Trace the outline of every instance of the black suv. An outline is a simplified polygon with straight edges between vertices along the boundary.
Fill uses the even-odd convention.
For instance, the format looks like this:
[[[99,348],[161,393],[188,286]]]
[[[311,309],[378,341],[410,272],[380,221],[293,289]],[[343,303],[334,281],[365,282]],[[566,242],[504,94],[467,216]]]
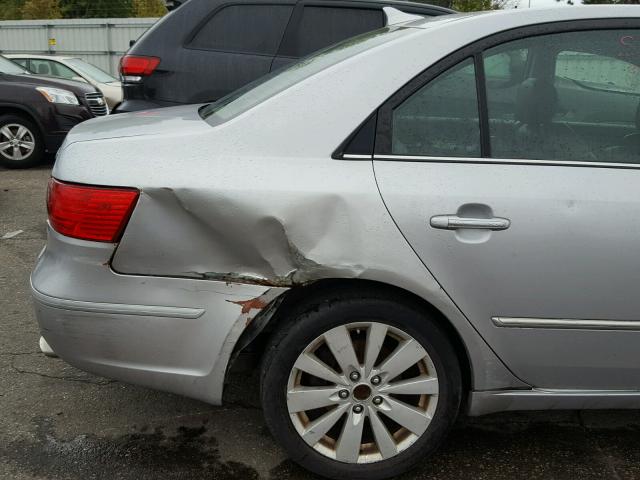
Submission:
[[[407,13],[432,16],[454,13],[448,9],[424,4],[384,0],[188,0],[162,19],[141,37],[121,60],[121,70],[124,92],[124,102],[116,108],[116,112],[124,112],[191,103],[201,103],[213,101],[264,75],[313,52],[351,37],[383,27],[385,23],[384,7],[390,6]]]
[[[40,162],[45,152],[56,153],[69,130],[82,121],[98,116],[106,115],[108,110],[102,93],[89,84],[29,74],[19,65],[0,55],[0,165],[10,168],[27,168]]]

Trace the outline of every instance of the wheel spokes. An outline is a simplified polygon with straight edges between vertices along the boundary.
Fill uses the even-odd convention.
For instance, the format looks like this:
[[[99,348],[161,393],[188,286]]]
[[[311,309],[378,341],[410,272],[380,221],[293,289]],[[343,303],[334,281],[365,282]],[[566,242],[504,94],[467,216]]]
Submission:
[[[345,411],[349,408],[349,404],[343,404],[319,417],[307,426],[302,434],[302,438],[310,445],[316,445],[338,421],[343,415]]]
[[[14,139],[14,134],[13,134],[8,126],[7,126],[0,128],[0,133],[6,138],[10,140],[13,139]]]
[[[369,417],[376,444],[378,447],[379,451],[383,458],[388,458],[394,456],[397,452],[397,446],[393,437],[380,418],[378,413],[375,408],[369,407]]]
[[[400,344],[379,367],[378,370],[385,375],[386,381],[390,381],[413,366],[427,355],[423,347],[414,339],[410,339]]]
[[[287,393],[287,401],[289,412],[294,413],[316,409],[333,405],[341,401],[338,392],[342,389],[338,387],[299,387]]]
[[[438,402],[439,385],[435,367],[426,350],[412,337],[396,327],[376,322],[355,322],[332,328],[310,342],[298,357],[290,373],[286,399],[289,415],[302,439],[318,452],[338,461],[349,463],[366,463],[391,458],[408,448],[427,430]],[[369,417],[370,428],[363,428]]]
[[[415,434],[419,436],[426,430],[431,420],[431,416],[424,411],[387,396],[381,410],[382,412],[398,424]]]
[[[380,391],[389,394],[421,395],[433,395],[438,393],[439,389],[437,378],[424,375],[423,376],[417,377],[388,384],[380,388]]]
[[[368,329],[367,334],[364,360],[365,376],[369,376],[373,369],[376,361],[379,355],[386,337],[388,329],[384,324],[374,323]]]
[[[353,463],[357,462],[360,452],[365,417],[364,413],[356,413],[352,410],[350,410],[346,419],[341,433],[336,444],[336,459],[340,461]]]
[[[16,160],[19,160],[23,158],[23,155],[20,149],[20,146],[18,145],[14,145],[13,148],[12,158]]]
[[[347,328],[344,326],[337,327],[324,334],[324,339],[340,367],[344,375],[348,375],[350,371],[359,370],[360,365],[357,358],[351,337]]]
[[[347,385],[347,381],[314,355],[310,353],[303,353],[297,360],[294,367],[309,374],[334,384],[343,385]]]
[[[24,138],[25,134],[29,133],[28,132],[28,130],[23,126],[19,126],[17,132],[15,136],[16,139],[21,140]]]
[[[0,153],[6,158],[13,160],[23,160],[31,155],[36,146],[34,136],[28,128],[19,124],[8,124],[0,128],[0,138],[7,140],[0,142]]]

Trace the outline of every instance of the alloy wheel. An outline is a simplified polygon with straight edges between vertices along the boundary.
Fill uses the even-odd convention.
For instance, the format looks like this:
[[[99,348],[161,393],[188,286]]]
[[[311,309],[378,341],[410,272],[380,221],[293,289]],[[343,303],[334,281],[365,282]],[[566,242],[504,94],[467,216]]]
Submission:
[[[35,138],[34,134],[28,128],[23,125],[12,123],[3,126],[0,130],[0,154],[7,159],[15,161],[25,160],[32,155],[36,147]]]
[[[287,409],[296,431],[307,444],[326,457],[345,463],[369,463],[386,460],[397,455],[411,446],[425,433],[433,417],[437,405],[439,389],[435,366],[425,349],[411,336],[398,328],[375,322],[359,322],[333,328],[311,342],[298,357],[290,373],[287,388]]]

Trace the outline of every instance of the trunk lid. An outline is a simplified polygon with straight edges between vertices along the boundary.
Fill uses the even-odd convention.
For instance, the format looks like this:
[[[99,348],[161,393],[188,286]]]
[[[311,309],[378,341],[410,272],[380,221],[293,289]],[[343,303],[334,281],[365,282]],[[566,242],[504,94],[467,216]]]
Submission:
[[[194,133],[200,130],[204,131],[212,128],[201,118],[199,111],[202,105],[187,105],[183,106],[112,115],[84,122],[73,128],[67,137],[66,144],[96,140],[151,135],[169,135],[187,131]]]

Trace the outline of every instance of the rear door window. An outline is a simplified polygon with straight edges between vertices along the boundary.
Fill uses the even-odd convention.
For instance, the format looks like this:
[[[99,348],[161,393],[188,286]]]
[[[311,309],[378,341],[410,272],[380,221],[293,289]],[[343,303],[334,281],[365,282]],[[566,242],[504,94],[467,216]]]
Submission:
[[[342,8],[338,7],[304,6],[292,53],[296,57],[302,57],[331,45],[352,37],[384,27],[384,15],[381,9]]]
[[[49,60],[34,59],[30,59],[30,69],[35,73],[41,75],[52,76],[56,76],[52,69],[52,64]]]
[[[230,5],[218,11],[196,34],[190,44],[190,48],[263,55],[275,55],[280,43],[293,9],[291,5]]]
[[[492,156],[497,158],[624,163],[640,163],[640,45],[632,39],[640,38],[638,31],[616,30],[570,32],[538,36],[518,40],[490,49],[484,53]]]
[[[453,157],[481,157],[481,141],[475,69],[473,59],[467,59],[457,66],[442,74],[420,89],[392,111],[392,154],[410,156]]]

